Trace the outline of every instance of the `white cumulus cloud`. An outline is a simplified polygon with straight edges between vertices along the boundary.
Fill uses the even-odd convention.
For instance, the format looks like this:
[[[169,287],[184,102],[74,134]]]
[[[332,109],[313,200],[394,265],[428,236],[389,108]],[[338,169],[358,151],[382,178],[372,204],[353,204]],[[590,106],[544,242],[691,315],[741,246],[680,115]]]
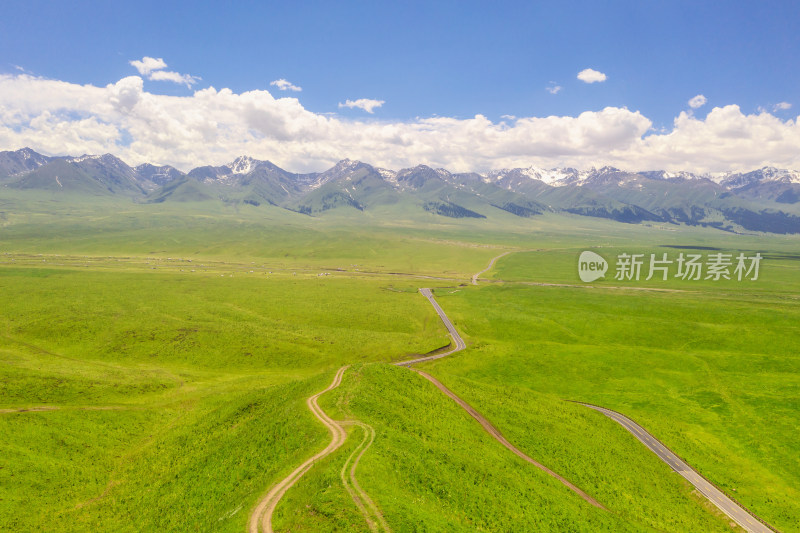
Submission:
[[[137,76],[130,76],[120,80],[115,84],[108,86],[109,96],[109,102],[118,110],[122,112],[128,112],[138,103],[143,91],[143,79]]]
[[[692,98],[688,101],[688,105],[693,109],[697,109],[701,107],[707,103],[707,100],[705,96],[700,93]]]
[[[596,70],[588,68],[579,72],[576,78],[588,84],[599,82],[604,82],[607,78],[606,74]]]
[[[139,60],[132,60],[128,62],[136,68],[141,75],[149,75],[152,71],[167,68],[167,65],[162,58],[155,58],[146,56]]]
[[[284,91],[288,90],[296,92],[302,91],[302,88],[293,84],[285,79],[280,79],[270,82],[270,86],[276,86],[279,90]]]
[[[773,106],[773,111],[780,111],[787,110],[791,109],[792,105],[791,103],[785,102],[781,102],[776,104]]]
[[[401,121],[353,120],[309,111],[294,97],[275,98],[266,89],[236,93],[229,89],[204,88],[185,96],[164,96],[144,90],[142,76],[130,76],[102,87],[76,84],[18,73],[0,75],[0,150],[13,150],[27,146],[49,155],[113,153],[132,165],[143,163],[170,164],[185,171],[200,165],[228,163],[242,154],[270,160],[288,170],[299,172],[324,170],[343,157],[356,158],[380,167],[397,169],[422,163],[455,171],[486,171],[498,168],[537,166],[586,168],[607,165],[633,170],[655,169],[705,171],[746,170],[768,166],[800,169],[800,127],[797,120],[783,120],[767,112],[746,114],[736,105],[713,108],[703,120],[688,111],[680,114],[666,131],[654,131],[652,121],[639,112],[618,106],[583,112],[574,116],[523,117],[495,122],[480,114],[470,118],[436,117]]]
[[[166,62],[161,58],[155,58],[146,56],[139,60],[132,60],[128,62],[136,68],[139,73],[144,76],[153,81],[167,81],[185,85],[189,88],[202,78],[186,74],[181,74],[177,72],[164,70],[167,66]]]
[[[554,95],[559,93],[562,89],[562,87],[558,85],[554,82],[550,82],[550,85],[545,88],[549,93]]]
[[[362,109],[368,113],[373,114],[375,108],[380,107],[385,103],[385,101],[372,99],[361,98],[356,100],[348,100],[344,103],[339,103],[338,106],[340,108],[358,108]]]

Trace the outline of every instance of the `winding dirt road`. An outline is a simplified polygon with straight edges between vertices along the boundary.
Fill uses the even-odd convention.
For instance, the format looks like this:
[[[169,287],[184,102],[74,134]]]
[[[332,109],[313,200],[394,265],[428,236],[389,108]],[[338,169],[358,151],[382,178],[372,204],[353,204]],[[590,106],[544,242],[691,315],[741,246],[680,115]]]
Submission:
[[[331,434],[331,441],[326,448],[306,461],[285,478],[273,487],[256,506],[249,519],[248,528],[248,533],[272,533],[272,516],[278,503],[287,490],[295,484],[313,465],[317,461],[336,451],[346,441],[346,432],[340,424],[333,420],[319,407],[317,400],[321,395],[339,386],[343,375],[348,366],[343,366],[337,372],[332,383],[328,388],[308,398],[307,404],[312,413],[328,428]]]
[[[462,350],[466,348],[466,344],[460,336],[450,320],[436,301],[430,289],[422,288],[418,291],[428,299],[443,322],[455,344],[455,348],[444,353],[431,356],[423,357],[397,363],[394,365],[407,367],[431,382],[445,394],[452,399],[480,424],[484,430],[504,446],[518,456],[556,479],[589,503],[601,509],[606,509],[603,505],[576,486],[561,476],[525,454],[508,441],[497,428],[490,423],[487,419],[470,405],[433,377],[423,371],[410,367],[414,364],[425,361],[429,361],[441,358]],[[477,273],[472,279],[477,279]]]
[[[303,463],[285,478],[274,486],[258,503],[249,518],[248,533],[273,533],[272,518],[277,505],[285,493],[319,460],[333,453],[343,445],[347,438],[345,426],[354,425],[361,427],[365,435],[361,443],[346,460],[340,473],[343,484],[365,519],[371,531],[379,532],[384,531],[390,533],[391,531],[382,514],[374,502],[358,483],[355,474],[360,459],[373,442],[375,434],[373,427],[358,421],[337,421],[330,418],[320,407],[317,401],[320,396],[338,387],[341,383],[344,373],[350,365],[339,368],[331,384],[324,390],[308,398],[307,405],[312,414],[328,428],[331,434],[331,441],[326,448]],[[351,463],[349,481],[345,471]]]
[[[364,431],[364,437],[361,443],[350,455],[345,462],[340,473],[340,477],[344,486],[366,520],[371,531],[376,532],[392,532],[381,512],[375,503],[361,487],[356,478],[355,473],[360,459],[371,445],[375,437],[375,432],[373,426],[359,422],[347,422],[358,426]],[[348,466],[350,466],[349,475],[347,475]]]

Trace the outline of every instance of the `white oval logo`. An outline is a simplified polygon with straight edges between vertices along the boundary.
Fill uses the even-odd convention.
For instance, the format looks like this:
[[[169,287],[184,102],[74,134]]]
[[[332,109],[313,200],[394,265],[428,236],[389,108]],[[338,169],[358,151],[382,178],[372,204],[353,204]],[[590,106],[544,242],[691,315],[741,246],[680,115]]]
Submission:
[[[580,254],[579,261],[579,276],[582,282],[591,282],[603,277],[608,269],[608,264],[603,257],[591,251],[585,251]]]

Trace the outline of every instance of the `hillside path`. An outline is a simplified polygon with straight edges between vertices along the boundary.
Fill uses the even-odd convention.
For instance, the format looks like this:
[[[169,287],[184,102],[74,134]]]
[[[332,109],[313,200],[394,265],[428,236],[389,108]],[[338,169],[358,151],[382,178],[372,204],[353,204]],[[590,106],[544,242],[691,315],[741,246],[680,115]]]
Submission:
[[[317,401],[320,396],[338,387],[341,383],[343,375],[349,366],[343,366],[337,372],[331,384],[324,390],[308,398],[307,403],[309,409],[331,432],[331,441],[323,450],[304,462],[285,478],[274,486],[259,502],[251,514],[248,524],[248,533],[273,533],[272,517],[277,505],[285,493],[319,460],[333,453],[343,445],[347,437],[345,425],[360,425],[367,436],[346,461],[341,472],[343,484],[365,518],[371,531],[390,531],[382,515],[374,503],[359,485],[355,477],[355,470],[362,455],[371,444],[374,437],[374,430],[368,425],[353,421],[339,422],[332,419],[319,407]],[[345,471],[353,459],[356,455],[350,471],[350,483],[345,476]]]
[[[492,269],[496,261],[504,256],[509,254],[514,251],[508,251],[491,259],[489,263],[486,268],[472,276],[472,284],[477,285],[478,279],[480,275]]]
[[[508,441],[497,428],[490,423],[483,415],[432,376],[420,370],[411,368],[415,372],[434,384],[438,389],[452,399],[480,424],[486,432],[508,449],[518,456],[556,479],[589,503],[597,507],[605,510],[604,506],[575,485],[525,454]],[[455,344],[455,348],[444,353],[431,356],[423,357],[397,363],[395,365],[409,367],[416,363],[438,359],[462,350],[466,348],[466,344],[461,337],[428,288],[422,288],[418,291],[428,299],[443,322]]]

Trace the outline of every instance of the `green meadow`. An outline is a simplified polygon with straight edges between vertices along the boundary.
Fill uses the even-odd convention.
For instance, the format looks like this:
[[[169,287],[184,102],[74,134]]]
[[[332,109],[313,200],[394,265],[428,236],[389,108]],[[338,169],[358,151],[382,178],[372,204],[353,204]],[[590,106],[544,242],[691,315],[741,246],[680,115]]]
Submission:
[[[451,383],[453,389],[489,415],[487,408],[501,403],[508,412],[490,412],[499,427],[524,423],[515,434],[507,434],[528,453],[553,467],[551,453],[557,449],[563,463],[574,463],[571,469],[560,469],[582,488],[600,500],[609,510],[601,510],[591,506],[548,475],[520,459],[486,434],[474,420],[431,384],[407,369],[378,364],[365,364],[348,372],[341,389],[330,394],[324,407],[342,418],[352,417],[372,425],[379,436],[359,466],[361,484],[382,508],[387,520],[397,531],[683,531],[687,530],[724,531],[728,529],[724,522],[663,466],[649,457],[636,443],[620,437],[612,425],[597,424],[592,415],[543,394],[467,382]],[[342,460],[334,458],[298,483],[294,496],[278,506],[278,528],[294,531],[337,531],[339,518],[325,513],[335,501],[346,501],[347,495],[336,481]],[[618,455],[626,456],[628,470],[606,464]],[[598,469],[597,476],[575,474],[584,469]],[[539,442],[517,436],[536,433]],[[544,420],[544,428],[533,425]]]
[[[216,204],[158,205],[64,202],[15,192],[0,202],[0,531],[36,531],[56,525],[63,531],[244,531],[250,511],[267,489],[328,443],[328,432],[308,411],[305,398],[327,387],[340,365],[351,365],[340,388],[322,397],[319,404],[334,418],[359,420],[374,427],[377,439],[359,463],[358,478],[395,531],[730,531],[729,521],[628,433],[598,413],[564,400],[580,400],[619,410],[639,422],[712,481],[781,531],[800,531],[800,443],[798,425],[800,386],[800,261],[797,237],[732,235],[710,229],[622,224],[554,214],[510,221],[451,220],[428,213],[343,214],[309,217],[275,208]],[[613,280],[613,271],[587,288],[577,277],[577,254],[591,248],[611,262],[619,253],[716,253],[699,247],[763,255],[757,281]],[[355,426],[345,446],[316,465],[280,502],[273,521],[279,531],[369,531],[338,477],[343,463],[363,436]],[[489,418],[510,441],[599,500],[608,510],[598,510],[490,438],[472,418],[418,374],[389,364],[447,345],[446,331],[428,302],[415,291],[429,286],[468,343],[468,350],[422,366]],[[516,252],[502,258],[477,288],[468,282],[491,258],[507,251]]]
[[[435,319],[414,292],[389,291],[391,282],[293,276],[282,277],[173,273],[1,267],[0,290],[4,296],[0,343],[0,410],[46,408],[31,412],[4,412],[0,417],[2,449],[0,528],[6,530],[38,530],[57,518],[65,530],[242,530],[250,507],[275,478],[285,474],[328,437],[305,407],[304,398],[323,387],[335,369],[348,362],[377,360],[428,351],[446,342]]]
[[[655,281],[640,284],[610,280],[587,286],[530,286],[522,282],[481,286],[478,290],[436,293],[441,304],[472,344],[469,350],[429,365],[433,373],[475,405],[479,405],[514,442],[528,442],[544,461],[576,481],[588,476],[586,483],[600,482],[594,476],[601,471],[549,444],[545,435],[524,428],[549,427],[554,417],[514,405],[509,399],[544,396],[539,405],[573,399],[615,409],[636,420],[722,489],[782,531],[797,531],[800,514],[800,436],[798,431],[800,351],[800,256],[784,253],[766,253],[758,281]],[[522,253],[510,257],[495,271],[496,278],[538,279],[567,284],[576,271],[567,271],[568,257],[576,262],[577,251],[551,253]],[[602,460],[607,470],[630,469],[630,454],[615,454]],[[624,435],[616,424],[591,410],[586,415]],[[635,286],[668,287],[670,291],[629,290]],[[583,407],[568,404],[560,409],[579,410]]]

